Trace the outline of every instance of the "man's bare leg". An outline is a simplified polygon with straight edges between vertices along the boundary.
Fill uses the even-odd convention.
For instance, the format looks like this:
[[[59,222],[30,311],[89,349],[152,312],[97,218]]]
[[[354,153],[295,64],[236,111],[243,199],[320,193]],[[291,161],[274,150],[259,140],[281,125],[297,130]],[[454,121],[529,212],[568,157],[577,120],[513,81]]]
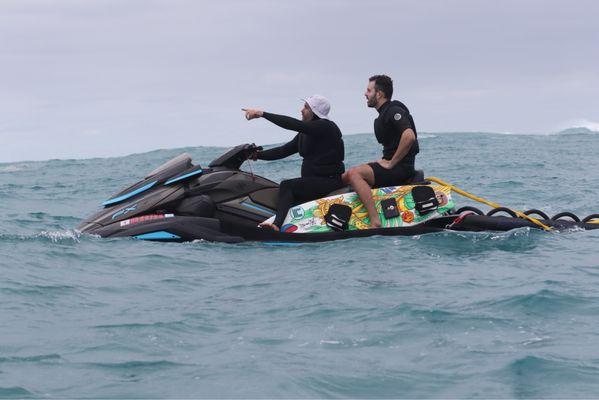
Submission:
[[[371,228],[381,228],[381,221],[375,207],[374,198],[373,200],[371,189],[374,184],[374,173],[371,167],[367,164],[362,164],[349,170],[343,174],[342,179],[344,183],[349,183],[359,196],[369,215]]]

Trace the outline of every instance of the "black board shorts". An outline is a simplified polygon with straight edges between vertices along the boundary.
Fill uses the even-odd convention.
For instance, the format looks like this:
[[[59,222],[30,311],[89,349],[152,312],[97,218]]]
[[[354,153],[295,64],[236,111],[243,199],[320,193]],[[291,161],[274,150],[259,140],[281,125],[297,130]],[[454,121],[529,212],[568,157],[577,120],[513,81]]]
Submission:
[[[373,169],[375,181],[373,188],[378,188],[382,187],[395,186],[406,184],[414,176],[415,170],[414,166],[410,164],[398,164],[391,169],[386,169],[376,162],[368,163],[368,165]]]

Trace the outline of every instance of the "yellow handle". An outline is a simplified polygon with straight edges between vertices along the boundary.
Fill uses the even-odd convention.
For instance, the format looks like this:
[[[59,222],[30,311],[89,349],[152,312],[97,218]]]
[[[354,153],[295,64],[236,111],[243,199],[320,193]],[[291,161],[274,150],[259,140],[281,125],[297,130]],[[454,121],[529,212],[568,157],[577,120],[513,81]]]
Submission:
[[[448,187],[457,193],[469,198],[473,200],[487,205],[494,208],[503,207],[498,204],[484,199],[467,192],[456,187],[455,186],[435,177],[426,177],[425,180],[434,182],[444,186]],[[547,231],[551,231],[552,228],[544,224],[537,219],[529,216],[521,212],[516,210],[512,210],[515,214],[522,218],[526,219],[530,221]]]

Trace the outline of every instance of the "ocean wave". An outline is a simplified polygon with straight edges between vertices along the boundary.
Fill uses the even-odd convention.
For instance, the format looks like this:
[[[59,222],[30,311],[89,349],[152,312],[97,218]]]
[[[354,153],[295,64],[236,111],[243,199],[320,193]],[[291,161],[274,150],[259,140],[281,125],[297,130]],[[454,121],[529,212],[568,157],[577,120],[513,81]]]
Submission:
[[[32,362],[34,363],[37,362],[53,360],[52,361],[60,360],[61,356],[57,354],[41,354],[43,355],[25,356],[0,357],[0,363],[23,363]]]
[[[110,324],[97,325],[92,328],[99,329],[145,329],[164,328],[179,331],[189,328],[183,321],[173,321],[171,322],[165,322],[143,323],[132,323]]]
[[[419,309],[418,308],[410,310],[410,315],[413,317],[422,319],[430,323],[438,324],[454,324],[460,327],[474,325],[479,325],[484,327],[490,324],[508,324],[512,321],[508,319],[499,318],[495,316],[484,315],[480,315],[447,311],[439,309]]]
[[[84,363],[85,365],[107,369],[126,370],[126,371],[143,369],[156,370],[162,370],[166,368],[171,368],[187,366],[191,366],[193,364],[186,364],[168,361],[167,360],[145,361],[141,361],[133,360],[135,361],[113,362],[98,362]]]
[[[550,133],[550,135],[582,135],[599,134],[599,125],[598,123],[596,127],[591,128],[583,126],[577,126],[569,128],[563,129],[557,132]]]
[[[571,120],[565,123],[560,131],[563,132],[571,130],[575,131],[576,130],[581,130],[585,133],[599,133],[599,122],[597,122],[586,119],[582,118],[584,119]]]
[[[529,355],[517,359],[511,362],[507,367],[509,370],[517,372],[519,374],[527,370],[531,372],[541,374],[561,369],[566,366],[571,367],[575,366],[579,370],[591,372],[595,376],[599,372],[599,368],[595,367],[585,366],[578,364],[578,360],[575,362],[565,359],[555,359],[537,356]]]
[[[0,292],[7,294],[11,294],[25,296],[34,296],[51,297],[64,294],[66,293],[70,293],[76,290],[76,287],[67,285],[27,285],[19,284],[19,288],[10,288],[8,287],[0,288]],[[2,360],[0,357],[0,361]]]
[[[12,183],[8,183],[0,186],[0,190],[5,191],[3,190],[10,191],[15,190],[22,189],[26,186],[25,185]]]
[[[499,372],[503,379],[512,386],[515,398],[560,398],[588,397],[588,393],[595,393],[599,386],[597,379],[599,371],[597,367],[587,365],[579,360],[574,360],[527,355],[511,362]]]
[[[590,302],[595,302],[587,298],[568,294],[548,289],[542,289],[534,293],[517,295],[506,297],[496,300],[482,302],[477,305],[487,308],[497,308],[508,311],[519,310],[528,315],[535,314],[535,315],[542,314],[554,315],[558,313],[564,313],[573,310],[580,312],[580,307]]]
[[[414,398],[422,397],[427,398],[446,397],[441,395],[444,388],[449,384],[455,384],[465,378],[465,374],[448,372],[442,373],[437,373],[426,371],[419,371],[413,368],[404,370],[392,368],[384,368],[370,364],[370,368],[362,369],[359,373],[349,374],[325,372],[300,378],[298,384],[311,392],[307,397],[333,397],[364,398],[393,398],[402,397],[401,394],[410,393],[407,397]]]
[[[481,255],[499,250],[514,253],[522,253],[535,249],[539,244],[539,239],[546,235],[543,231],[537,229],[525,227],[503,232],[466,232],[446,231],[414,236],[410,239],[417,241],[421,251],[433,256],[444,255],[472,256]],[[395,243],[399,246],[403,246],[403,239],[395,239]]]
[[[428,237],[439,237],[454,238],[460,240],[466,239],[466,240],[474,242],[488,241],[509,240],[516,238],[529,237],[534,232],[543,232],[537,229],[532,229],[528,227],[523,227],[504,232],[502,231],[475,232],[463,231],[464,232],[456,231],[445,231],[423,235],[419,235],[412,237],[416,240]]]

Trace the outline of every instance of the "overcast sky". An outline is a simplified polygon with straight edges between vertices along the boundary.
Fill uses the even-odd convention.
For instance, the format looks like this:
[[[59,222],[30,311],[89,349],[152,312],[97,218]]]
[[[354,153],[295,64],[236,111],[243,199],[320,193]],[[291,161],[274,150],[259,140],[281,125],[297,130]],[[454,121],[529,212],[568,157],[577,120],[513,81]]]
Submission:
[[[396,96],[410,106],[420,132],[476,131],[527,133],[554,132],[572,126],[586,126],[599,131],[599,1],[506,0],[368,1],[314,0],[290,1],[276,0],[210,1],[188,0],[141,1],[131,0],[1,0],[0,9],[0,163],[22,160],[120,155],[162,148],[205,145],[231,145],[251,141],[262,144],[286,141],[293,136],[263,120],[246,122],[239,108],[248,106],[299,117],[300,98],[317,92],[331,99],[331,117],[346,134],[371,132],[376,111],[367,108],[363,94],[370,74],[386,73],[395,80]]]

